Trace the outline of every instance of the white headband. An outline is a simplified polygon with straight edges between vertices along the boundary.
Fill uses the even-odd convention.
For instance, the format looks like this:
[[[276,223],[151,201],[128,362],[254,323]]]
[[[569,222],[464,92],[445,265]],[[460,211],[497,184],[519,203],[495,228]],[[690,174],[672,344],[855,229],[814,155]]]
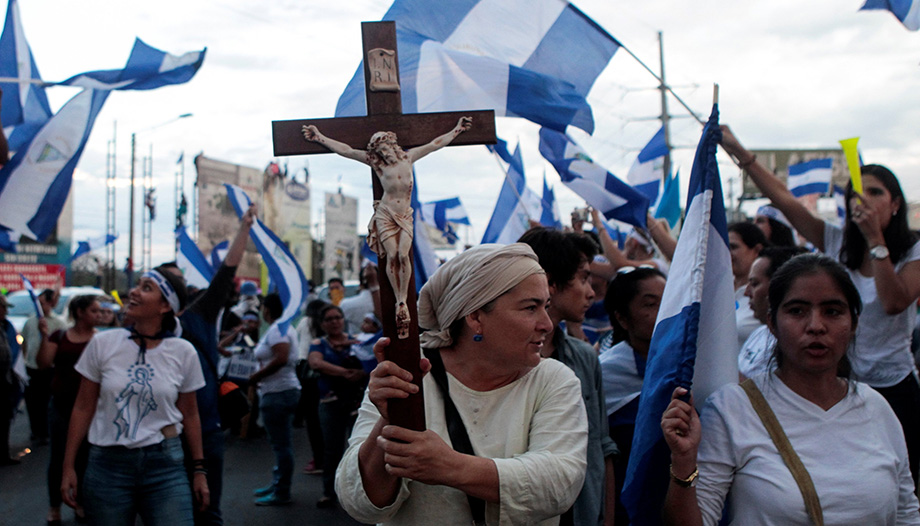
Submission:
[[[172,309],[174,313],[178,313],[180,310],[180,302],[178,294],[170,283],[162,274],[155,270],[151,270],[144,273],[142,277],[148,278],[154,281],[157,285],[165,299]]]

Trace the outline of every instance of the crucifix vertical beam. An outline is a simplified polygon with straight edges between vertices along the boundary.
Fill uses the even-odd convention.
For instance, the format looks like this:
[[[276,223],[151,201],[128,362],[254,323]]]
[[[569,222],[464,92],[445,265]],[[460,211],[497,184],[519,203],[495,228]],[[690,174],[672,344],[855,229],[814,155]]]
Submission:
[[[312,124],[327,136],[356,150],[365,150],[372,135],[379,131],[392,131],[397,135],[400,147],[406,150],[423,145],[454,128],[462,116],[472,117],[472,128],[454,137],[449,145],[492,144],[496,142],[493,110],[412,114],[403,114],[399,80],[395,22],[362,22],[363,56],[367,116],[324,119],[307,119],[276,121],[272,123],[275,156],[327,153],[332,151],[320,143],[305,140],[301,129]],[[413,382],[420,388],[418,393],[405,399],[391,399],[388,403],[389,420],[392,424],[419,431],[425,429],[424,404],[421,388],[420,350],[414,268],[410,275],[407,303],[411,321],[407,338],[397,338],[396,311],[396,295],[388,278],[380,280],[381,317],[384,333],[391,340],[386,352],[386,357],[413,375]],[[377,174],[372,167],[373,194],[375,201],[380,200],[384,191]],[[386,256],[378,253],[380,270],[379,275],[386,276]],[[410,263],[415,254],[409,253]]]

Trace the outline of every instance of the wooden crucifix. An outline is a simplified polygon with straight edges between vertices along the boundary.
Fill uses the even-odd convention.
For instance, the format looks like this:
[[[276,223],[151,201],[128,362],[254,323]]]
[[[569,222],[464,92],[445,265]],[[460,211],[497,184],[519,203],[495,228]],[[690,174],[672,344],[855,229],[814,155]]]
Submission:
[[[418,114],[402,114],[395,22],[362,22],[365,90],[368,116],[360,117],[276,121],[272,123],[274,151],[275,156],[328,153],[332,152],[371,165],[375,213],[369,226],[368,242],[378,255],[381,273],[389,278],[380,280],[381,310],[384,333],[391,340],[386,357],[411,373],[420,390],[409,398],[389,400],[388,410],[391,423],[418,431],[425,430],[423,397],[421,389],[420,351],[417,315],[417,301],[411,251],[412,221],[410,199],[412,187],[412,162],[432,151],[448,145],[495,144],[494,110]]]

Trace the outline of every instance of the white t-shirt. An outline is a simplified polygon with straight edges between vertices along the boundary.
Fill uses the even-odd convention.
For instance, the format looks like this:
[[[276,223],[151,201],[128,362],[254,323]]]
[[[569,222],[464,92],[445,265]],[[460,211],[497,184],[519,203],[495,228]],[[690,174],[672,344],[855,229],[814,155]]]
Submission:
[[[752,333],[742,347],[738,357],[738,371],[746,378],[751,378],[760,374],[765,373],[772,369],[770,362],[776,342],[775,338],[766,325],[762,325]]]
[[[876,387],[889,387],[898,383],[915,370],[914,360],[910,350],[911,337],[916,315],[916,310],[913,304],[899,314],[887,315],[878,296],[874,277],[865,277],[857,270],[846,269],[859,292],[863,303],[863,310],[860,316],[856,336],[855,350],[849,353],[853,373],[856,379]],[[839,260],[845,232],[838,227],[825,222],[824,239],[825,254]],[[920,260],[920,242],[917,242],[910,250],[894,267],[895,272],[899,271],[909,262]]]
[[[750,305],[750,298],[744,295],[745,286],[735,290],[735,307],[736,323],[738,335],[738,349],[740,349],[754,330],[764,325],[755,317]]]
[[[288,324],[286,333],[282,334],[278,322],[274,322],[258,342],[253,354],[258,361],[260,368],[264,368],[275,357],[271,349],[274,345],[287,342],[290,346],[287,362],[277,371],[262,380],[259,385],[260,394],[279,392],[294,389],[300,390],[301,386],[296,374],[296,352],[298,348],[298,341],[296,330]]]
[[[362,289],[356,296],[343,299],[340,305],[347,324],[346,327],[346,332],[351,333],[356,333],[361,332],[361,326],[366,315],[374,312],[373,293],[366,289]]]
[[[310,345],[314,338],[311,327],[311,318],[307,316],[303,316],[296,327],[296,331],[298,339],[297,353],[299,361],[308,359]]]
[[[494,460],[499,476],[499,503],[486,503],[486,521],[492,525],[558,525],[558,515],[570,507],[581,490],[585,478],[588,425],[579,380],[567,366],[556,360],[543,359],[538,366],[511,384],[486,392],[473,391],[448,374],[450,394],[466,428],[476,455]],[[431,485],[403,479],[395,503],[385,508],[378,508],[371,503],[364,491],[358,464],[358,450],[379,419],[379,414],[371,401],[365,397],[346,452],[336,474],[336,491],[343,506],[353,518],[364,523],[381,523],[389,525],[470,525],[472,520],[466,495],[458,490],[447,486]],[[429,373],[423,378],[426,424],[450,445],[441,392]]]
[[[906,447],[900,423],[882,396],[865,384],[850,381],[847,396],[827,411],[796,394],[771,372],[753,379],[778,419],[792,446],[813,480],[823,511],[824,522],[828,525],[920,525],[920,514],[909,467]],[[698,456],[699,474],[697,496],[705,525],[717,525],[727,494],[731,501],[731,524],[748,526],[769,525],[811,525],[800,490],[747,396],[739,385],[729,385],[714,393],[707,401],[701,415],[702,435]]]
[[[101,385],[94,417],[90,426],[88,438],[90,443],[99,446],[121,446],[137,448],[160,443],[164,438],[161,429],[172,424],[181,432],[183,416],[176,406],[179,393],[193,392],[206,385],[197,353],[191,343],[176,337],[163,339],[158,346],[146,350],[142,364],[139,345],[129,338],[130,332],[125,329],[114,329],[95,334],[74,368],[83,376]]]
[[[606,407],[606,414],[609,416],[634,400],[642,393],[643,378],[639,376],[634,351],[626,340],[606,349],[601,349],[599,359],[603,381]]]

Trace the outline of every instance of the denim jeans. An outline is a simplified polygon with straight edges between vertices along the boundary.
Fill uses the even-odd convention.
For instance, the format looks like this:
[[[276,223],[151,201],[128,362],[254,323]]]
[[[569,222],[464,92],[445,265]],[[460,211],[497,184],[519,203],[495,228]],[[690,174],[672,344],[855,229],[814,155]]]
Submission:
[[[298,405],[300,394],[299,389],[291,389],[285,391],[263,394],[260,401],[263,423],[275,455],[276,463],[273,469],[273,480],[274,492],[279,498],[288,499],[291,495],[291,485],[294,468],[294,461],[292,439],[292,429],[294,414]]]
[[[337,399],[325,401],[321,401],[319,405],[319,414],[324,443],[323,474],[323,494],[327,497],[335,497],[334,485],[336,469],[344,453],[347,440],[353,425],[355,417],[351,414],[352,406]]]
[[[84,505],[89,524],[101,526],[134,526],[138,513],[146,526],[193,526],[193,505],[191,491],[184,467],[182,443],[179,437],[174,437],[155,445],[134,449],[115,446],[111,447],[91,446],[87,468],[84,478]]]

